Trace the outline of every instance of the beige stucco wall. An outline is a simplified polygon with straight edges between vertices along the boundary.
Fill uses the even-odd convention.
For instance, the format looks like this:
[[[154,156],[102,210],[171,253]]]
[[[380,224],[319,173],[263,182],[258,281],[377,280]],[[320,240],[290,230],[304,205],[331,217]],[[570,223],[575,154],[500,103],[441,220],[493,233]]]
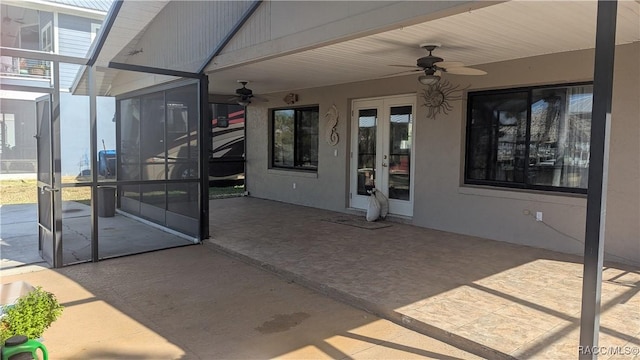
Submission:
[[[415,124],[415,192],[414,215],[411,221],[415,225],[578,254],[583,252],[586,205],[586,196],[533,192],[525,192],[485,187],[462,186],[464,150],[466,102],[461,100],[453,103],[455,108],[447,115],[440,115],[434,120],[425,118],[425,108],[418,106]],[[318,104],[320,109],[319,167],[317,175],[269,169],[268,108],[284,106],[283,102],[273,101],[264,106],[249,106],[247,118],[247,186],[252,196],[340,211],[348,211],[349,174],[350,104],[352,99],[419,92],[420,87],[414,76],[402,77],[297,91],[300,101],[296,105]],[[617,47],[614,87],[605,250],[606,259],[640,264],[640,70],[640,43]],[[590,50],[543,56],[482,66],[490,74],[482,77],[448,77],[451,82],[475,90],[584,81],[592,79],[594,51]],[[324,141],[325,126],[324,115],[333,103],[338,108],[340,115],[337,129],[341,140],[334,148]],[[537,222],[528,212],[542,211],[544,222]],[[272,99],[281,99],[285,94],[272,94]]]

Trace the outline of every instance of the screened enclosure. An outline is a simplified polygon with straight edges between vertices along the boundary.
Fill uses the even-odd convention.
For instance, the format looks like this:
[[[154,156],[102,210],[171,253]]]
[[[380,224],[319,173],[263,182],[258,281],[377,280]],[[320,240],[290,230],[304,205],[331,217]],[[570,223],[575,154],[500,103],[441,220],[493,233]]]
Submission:
[[[198,237],[199,197],[199,167],[198,163],[199,145],[199,95],[197,82],[172,88],[133,96],[126,96],[117,100],[118,117],[117,126],[117,181],[128,181],[128,185],[118,185],[119,200],[118,209],[193,237]]]

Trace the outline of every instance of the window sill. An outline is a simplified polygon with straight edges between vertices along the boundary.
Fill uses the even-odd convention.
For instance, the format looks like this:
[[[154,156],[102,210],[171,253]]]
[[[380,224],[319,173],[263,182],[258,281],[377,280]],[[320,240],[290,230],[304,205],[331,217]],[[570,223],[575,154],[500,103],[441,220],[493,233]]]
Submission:
[[[315,178],[319,178],[317,172],[313,172],[301,170],[291,169],[274,169],[272,168],[267,170],[267,173],[273,175],[293,177]]]
[[[518,200],[540,202],[585,207],[586,207],[586,194],[580,194],[542,191],[536,190],[524,190],[476,185],[463,185],[458,188],[458,194],[484,197],[499,198]]]

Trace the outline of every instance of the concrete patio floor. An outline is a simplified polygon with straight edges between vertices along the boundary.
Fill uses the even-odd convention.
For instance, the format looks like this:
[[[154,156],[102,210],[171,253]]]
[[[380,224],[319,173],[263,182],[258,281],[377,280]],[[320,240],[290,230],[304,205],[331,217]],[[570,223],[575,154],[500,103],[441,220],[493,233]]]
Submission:
[[[45,269],[34,266],[21,267],[22,273],[9,275],[3,269],[1,283],[23,280],[53,292],[65,307],[62,315],[43,335],[51,359],[153,359],[264,359],[271,358],[294,359],[481,359],[474,355],[347,305],[257,268],[200,245],[194,245],[91,263],[81,264],[58,269]]]
[[[118,212],[112,217],[98,217],[99,243],[98,249],[100,258],[106,258],[192,244],[194,242],[159,229],[148,224],[126,216]],[[38,251],[38,225],[37,204],[0,204],[0,269],[10,269],[36,263],[45,264]],[[62,245],[63,261],[65,265],[81,262],[91,261],[91,210],[89,206],[75,201],[63,201],[62,206],[62,231],[63,241]]]
[[[550,251],[426,229],[388,221],[370,229],[356,217],[346,214],[246,197],[212,200],[210,220],[212,238],[199,245],[178,248],[55,269],[27,266],[0,270],[1,283],[24,280],[54,292],[66,306],[64,316],[45,333],[46,344],[55,359],[250,359],[275,358],[306,359],[389,359],[422,358],[453,359],[576,359],[578,355],[582,269],[581,258]],[[603,274],[600,346],[627,354],[601,354],[599,359],[640,359],[640,268],[607,263]]]
[[[576,359],[578,355],[582,276],[583,270],[580,257],[539,249],[427,229],[396,223],[374,230],[327,221],[348,215],[317,209],[252,198],[221,199],[211,204],[210,220],[212,239],[205,241],[206,245],[274,272],[282,276],[402,325],[486,358],[553,359]],[[601,324],[599,345],[625,354],[601,354],[600,359],[640,359],[640,269],[623,265],[607,264],[603,271]]]

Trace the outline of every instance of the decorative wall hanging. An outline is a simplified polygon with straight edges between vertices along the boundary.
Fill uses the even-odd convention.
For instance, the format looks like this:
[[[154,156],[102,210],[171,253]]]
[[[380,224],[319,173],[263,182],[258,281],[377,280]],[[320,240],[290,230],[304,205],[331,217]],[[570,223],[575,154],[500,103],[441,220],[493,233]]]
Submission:
[[[336,125],[337,127],[339,117],[339,113],[334,103],[330,108],[325,115],[326,121],[326,140],[329,145],[334,146],[339,143],[339,135],[336,130]]]
[[[460,88],[459,85],[453,85],[446,80],[442,80],[435,84],[427,86],[422,92],[421,97],[424,102],[423,104],[427,109],[426,114],[428,119],[435,119],[436,115],[441,114],[441,113],[446,115],[454,109],[450,102],[462,99],[462,92],[468,88]]]
[[[287,104],[291,105],[295,104],[298,100],[298,95],[294,93],[288,93],[283,99],[283,101]]]

